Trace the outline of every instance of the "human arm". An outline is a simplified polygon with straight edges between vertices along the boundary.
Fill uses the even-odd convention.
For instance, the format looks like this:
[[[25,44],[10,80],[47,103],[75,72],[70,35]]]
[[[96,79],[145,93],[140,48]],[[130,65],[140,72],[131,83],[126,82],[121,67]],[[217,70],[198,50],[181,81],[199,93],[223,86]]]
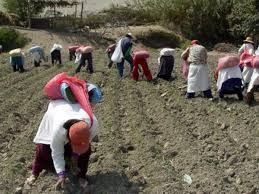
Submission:
[[[65,168],[64,151],[64,147],[66,139],[66,133],[65,129],[62,128],[62,129],[56,131],[53,135],[53,137],[50,144],[51,152],[52,157],[55,169],[57,174],[59,178],[55,186],[56,189],[64,186],[66,175]]]
[[[188,59],[190,47],[189,47],[184,51],[183,52],[181,55],[181,57],[183,60],[187,60]]]

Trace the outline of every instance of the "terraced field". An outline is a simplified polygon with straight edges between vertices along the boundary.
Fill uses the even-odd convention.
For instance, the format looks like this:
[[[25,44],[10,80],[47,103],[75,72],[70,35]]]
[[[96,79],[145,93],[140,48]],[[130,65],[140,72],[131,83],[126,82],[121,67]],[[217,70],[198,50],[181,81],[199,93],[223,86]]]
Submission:
[[[13,72],[8,63],[8,57],[5,53],[0,55],[0,105],[1,109],[0,120],[0,193],[99,193],[186,193],[190,194],[225,193],[259,193],[259,164],[259,127],[258,118],[259,114],[258,103],[249,108],[244,102],[238,101],[234,95],[222,101],[216,98],[212,101],[199,97],[189,101],[184,98],[185,82],[180,72],[180,51],[177,50],[175,68],[173,74],[175,78],[171,83],[159,80],[157,84],[149,83],[144,80],[137,82],[131,80],[126,67],[126,78],[120,81],[115,68],[108,70],[105,65],[106,61],[104,50],[108,43],[104,41],[89,39],[70,34],[31,30],[19,30],[31,38],[30,44],[25,47],[24,51],[34,44],[39,44],[49,51],[53,43],[61,43],[64,47],[62,54],[63,66],[52,66],[48,61],[37,68],[33,67],[28,55],[24,73]],[[63,191],[54,191],[53,186],[56,181],[56,174],[49,172],[42,173],[32,188],[23,184],[30,172],[29,168],[33,158],[34,150],[33,139],[48,103],[48,99],[44,97],[42,89],[48,80],[58,73],[63,72],[73,75],[75,68],[74,64],[68,61],[67,46],[75,42],[90,43],[95,47],[94,56],[94,62],[95,74],[89,75],[84,69],[77,75],[81,78],[88,80],[99,85],[104,93],[103,101],[93,109],[100,123],[100,131],[97,139],[93,144],[89,174],[90,184],[86,190],[79,188],[72,178]],[[219,56],[225,53],[209,52],[209,65],[211,72],[211,83],[214,96],[217,97],[215,84],[212,74]],[[155,64],[158,56],[158,50],[147,48],[151,52],[150,67],[154,74],[157,68]],[[183,180],[184,175],[188,175],[192,180],[190,185]]]

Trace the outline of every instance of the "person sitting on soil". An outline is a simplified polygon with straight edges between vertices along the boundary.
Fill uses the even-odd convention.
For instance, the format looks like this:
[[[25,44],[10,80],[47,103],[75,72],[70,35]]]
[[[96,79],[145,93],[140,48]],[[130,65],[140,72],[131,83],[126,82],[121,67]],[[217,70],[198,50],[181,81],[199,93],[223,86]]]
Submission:
[[[50,52],[51,54],[52,65],[56,64],[58,61],[60,66],[62,64],[61,59],[61,52],[62,46],[58,44],[54,44]]]
[[[247,37],[243,42],[244,42],[240,48],[239,48],[238,52],[240,56],[240,64],[242,71],[243,78],[245,87],[247,87],[251,79],[251,77],[253,73],[253,69],[251,65],[252,65],[252,55],[253,56],[255,51],[254,44],[254,43],[251,37]],[[249,60],[250,58],[251,60]]]
[[[82,66],[86,66],[86,59],[88,63],[88,64],[86,68],[89,73],[92,74],[94,72],[93,67],[93,63],[92,56],[93,48],[90,46],[85,46],[78,48],[76,51],[77,54],[79,54],[79,59],[77,59],[78,61],[78,65],[75,71],[75,73],[79,73],[81,69]]]
[[[139,79],[139,69],[140,71],[142,68],[143,74],[145,76],[148,82],[152,80],[152,75],[149,69],[147,62],[147,57],[148,59],[150,55],[149,54],[147,51],[136,51],[138,52],[134,52],[133,57],[133,65],[132,76],[133,80],[138,81]],[[141,69],[140,70],[139,64],[141,67]]]
[[[207,51],[205,47],[201,45],[200,44],[198,40],[192,40],[191,42],[191,46],[190,46],[182,53],[181,58],[183,59],[187,59],[187,60],[189,64],[189,69],[187,81],[187,91],[186,98],[188,99],[193,98],[195,97],[195,93],[202,91],[205,97],[208,98],[213,98],[212,93],[210,88],[208,72],[207,59]]]
[[[133,46],[132,39],[132,35],[131,33],[127,33],[126,36],[119,40],[118,44],[117,44],[114,52],[112,56],[112,61],[116,63],[117,63],[117,67],[119,74],[119,75],[122,79],[124,72],[124,64],[125,60],[129,63],[130,67],[130,72],[132,72],[133,66],[133,59],[131,55],[131,51]]]
[[[108,65],[109,70],[112,66],[113,64],[113,60],[112,62],[111,58],[115,50],[116,46],[116,44],[111,44],[113,45],[109,45],[106,50],[107,56],[109,61],[107,67]]]
[[[32,55],[33,61],[35,67],[39,67],[41,62],[42,62],[43,59],[45,62],[45,56],[43,48],[39,46],[34,46],[29,49],[29,53]]]
[[[242,79],[242,74],[241,70],[239,66],[239,58],[236,56],[226,56],[221,58],[220,58],[218,63],[218,67],[215,73],[215,77],[217,81],[217,85],[219,96],[220,98],[224,98],[225,93],[226,94],[237,94],[239,100],[243,100],[242,87],[243,86]]]
[[[10,64],[12,65],[13,71],[13,72],[20,71],[18,72],[23,73],[25,71],[24,68],[24,63],[25,59],[24,54],[20,48],[12,50],[9,52],[10,56]]]
[[[159,68],[158,69],[157,78],[160,78],[169,81],[173,78],[172,77],[171,75],[173,70],[174,64],[174,49],[168,48],[163,48],[160,52],[160,57],[158,59]]]

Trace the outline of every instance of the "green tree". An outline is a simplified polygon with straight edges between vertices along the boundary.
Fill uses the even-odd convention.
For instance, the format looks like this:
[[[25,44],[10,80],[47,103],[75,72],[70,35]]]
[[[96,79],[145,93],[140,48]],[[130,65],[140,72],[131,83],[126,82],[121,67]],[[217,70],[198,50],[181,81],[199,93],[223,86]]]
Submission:
[[[213,42],[218,40],[227,38],[226,34],[228,34],[228,22],[226,18],[230,11],[232,6],[232,0],[227,1],[223,0],[212,0],[214,1],[206,0],[134,0],[131,2],[135,5],[135,9],[141,9],[150,12],[155,19],[156,17],[156,21],[161,21],[166,24],[173,23],[178,26],[187,38],[197,38],[205,41],[209,41]]]
[[[249,35],[249,36],[253,36],[259,33],[258,27],[259,17],[258,13],[259,9],[259,5],[258,0],[251,0],[247,1],[243,0],[235,0],[233,6],[231,13],[228,17],[228,19],[230,26],[230,31],[231,35],[237,39],[241,39]]]
[[[12,13],[17,14],[22,21],[24,21],[28,19],[28,14],[32,14],[30,15],[32,16],[41,12],[44,8],[44,3],[43,1],[31,0],[3,0],[3,5],[8,12]]]

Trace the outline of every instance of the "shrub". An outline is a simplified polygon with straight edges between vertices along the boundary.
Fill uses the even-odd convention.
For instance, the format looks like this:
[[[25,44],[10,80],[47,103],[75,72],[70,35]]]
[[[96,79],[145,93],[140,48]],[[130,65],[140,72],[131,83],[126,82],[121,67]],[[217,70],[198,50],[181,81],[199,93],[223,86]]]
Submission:
[[[11,28],[0,28],[0,45],[2,45],[4,51],[9,51],[9,50],[17,48],[22,47],[28,42],[28,39],[27,39],[18,32],[15,30]]]
[[[162,28],[160,29],[155,28],[153,29],[146,30],[139,32],[141,33],[134,33],[134,35],[136,38],[138,42],[140,42],[146,46],[154,48],[170,47],[174,48],[178,47],[179,48],[183,47],[185,44],[185,40],[184,40],[178,35],[170,31],[164,30]]]

